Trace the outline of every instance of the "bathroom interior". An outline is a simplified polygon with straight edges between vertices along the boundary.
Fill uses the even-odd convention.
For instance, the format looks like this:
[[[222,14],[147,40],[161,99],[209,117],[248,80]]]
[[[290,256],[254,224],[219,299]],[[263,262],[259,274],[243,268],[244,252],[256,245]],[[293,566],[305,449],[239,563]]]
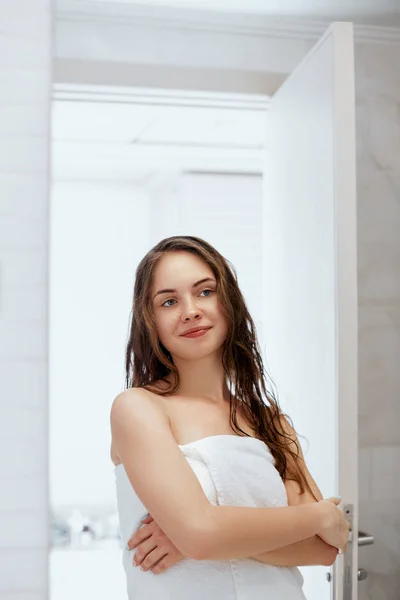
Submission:
[[[109,444],[109,405],[123,386],[123,361],[135,266],[147,250],[163,237],[176,234],[199,235],[219,247],[234,264],[263,344],[262,289],[256,281],[262,266],[262,214],[266,115],[271,98],[333,21],[354,23],[355,143],[357,193],[358,526],[365,539],[358,548],[358,600],[398,600],[400,585],[400,65],[400,7],[389,0],[371,0],[350,7],[332,0],[301,2],[215,0],[212,4],[193,0],[124,0],[17,0],[1,8],[3,54],[1,95],[0,242],[1,321],[2,457],[0,600],[82,600],[94,595],[98,598],[125,599]],[[322,585],[329,590],[329,575]]]

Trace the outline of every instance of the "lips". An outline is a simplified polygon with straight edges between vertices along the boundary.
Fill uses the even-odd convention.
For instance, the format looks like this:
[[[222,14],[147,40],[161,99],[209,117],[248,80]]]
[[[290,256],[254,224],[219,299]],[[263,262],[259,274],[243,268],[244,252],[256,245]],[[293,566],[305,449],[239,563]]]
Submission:
[[[210,329],[212,327],[196,327],[198,328],[194,328],[190,329],[183,334],[180,335],[184,337],[186,336],[193,333],[200,331],[206,331]]]

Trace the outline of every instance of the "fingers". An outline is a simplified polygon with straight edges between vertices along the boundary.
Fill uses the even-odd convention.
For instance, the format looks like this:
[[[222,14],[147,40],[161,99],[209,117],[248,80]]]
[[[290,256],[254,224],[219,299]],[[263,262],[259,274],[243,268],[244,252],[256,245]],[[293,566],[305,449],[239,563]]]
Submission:
[[[134,533],[130,539],[127,544],[128,550],[132,550],[143,542],[151,536],[153,532],[152,528],[150,524],[145,524],[145,526],[140,528]]]
[[[140,566],[144,570],[143,566],[152,566],[161,556],[161,550],[157,546],[157,544],[152,535],[152,537],[145,541],[141,543],[135,552],[132,558],[132,564],[135,566]],[[162,553],[165,554],[165,551]]]
[[[177,548],[173,545],[156,523],[150,514],[141,520],[141,527],[133,534],[127,545],[127,549],[132,550],[136,548],[132,561],[134,566],[139,566],[141,570],[146,571],[151,570],[155,574],[163,572],[184,558]]]
[[[341,498],[335,497],[329,497],[331,498],[327,498],[326,500],[336,505],[337,507],[341,502]]]
[[[156,564],[153,565],[150,569],[153,574],[159,574],[164,572],[174,565],[181,561],[185,557],[175,548],[170,551],[159,559]]]
[[[346,520],[344,521],[345,529],[343,533],[343,541],[341,545],[338,549],[338,553],[340,554],[344,554],[346,552],[350,535],[350,527],[347,521]]]
[[[154,574],[159,574],[164,572],[183,558],[183,555],[176,553],[176,555],[170,554],[165,556],[151,569]]]
[[[166,557],[166,551],[156,547],[155,547],[146,553],[139,549],[137,553],[139,556],[135,557],[133,562],[134,566],[138,566],[143,571],[147,571],[153,568],[160,561]]]
[[[166,555],[151,569],[154,574],[159,574],[166,571],[172,565],[168,559],[168,555]]]
[[[141,523],[144,524],[150,524],[153,520],[153,519],[151,515],[148,515],[147,517],[141,520]]]

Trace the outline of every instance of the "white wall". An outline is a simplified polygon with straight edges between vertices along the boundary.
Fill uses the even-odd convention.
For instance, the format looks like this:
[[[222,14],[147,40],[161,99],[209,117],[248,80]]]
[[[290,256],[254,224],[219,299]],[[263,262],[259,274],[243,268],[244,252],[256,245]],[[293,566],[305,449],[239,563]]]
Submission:
[[[114,476],[110,456],[110,439],[109,416],[112,400],[124,387],[124,353],[128,334],[135,270],[139,261],[149,248],[149,213],[148,196],[144,190],[134,185],[102,182],[55,182],[53,189],[51,207],[50,322],[50,497],[52,508],[71,506],[115,504]]]
[[[2,3],[0,41],[0,340],[0,378],[1,386],[0,431],[0,600],[42,600],[47,597],[48,559],[47,386],[48,360],[47,335],[47,298],[48,274],[47,270],[49,125],[51,58],[51,0],[14,1]]]

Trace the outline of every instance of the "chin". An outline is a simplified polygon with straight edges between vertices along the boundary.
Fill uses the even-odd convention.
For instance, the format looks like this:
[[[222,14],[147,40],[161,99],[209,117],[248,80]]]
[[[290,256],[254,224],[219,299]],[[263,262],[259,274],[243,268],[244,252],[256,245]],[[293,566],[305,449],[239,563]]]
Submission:
[[[179,348],[176,352],[172,352],[172,355],[184,360],[191,360],[202,359],[215,354],[219,352],[222,344],[217,344],[213,343],[203,343],[195,344],[191,347]]]

